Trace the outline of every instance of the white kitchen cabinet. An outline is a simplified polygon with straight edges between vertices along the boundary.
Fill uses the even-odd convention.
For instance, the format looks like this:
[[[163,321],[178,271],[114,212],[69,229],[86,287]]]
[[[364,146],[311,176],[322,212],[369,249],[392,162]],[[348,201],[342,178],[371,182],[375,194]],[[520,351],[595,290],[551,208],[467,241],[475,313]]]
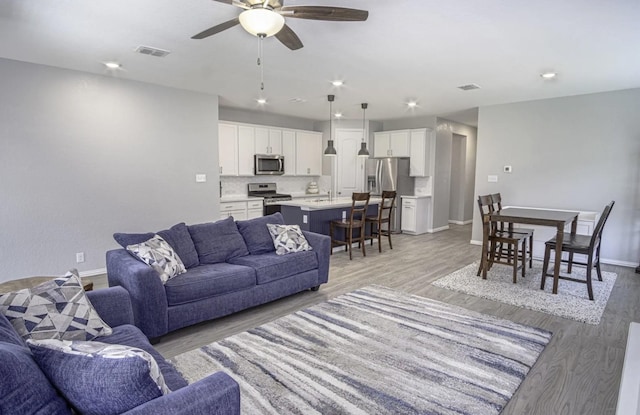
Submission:
[[[429,197],[405,196],[401,196],[402,202],[401,231],[406,234],[417,235],[428,232],[429,224],[430,206],[431,198]]]
[[[238,176],[238,128],[236,125],[220,123],[218,129],[219,168],[219,172],[221,176]]]
[[[421,177],[430,176],[430,167],[432,139],[432,130],[427,128],[410,130],[410,176]]]
[[[247,220],[247,202],[224,202],[220,204],[220,219],[225,219],[230,216],[233,216],[234,220]]]
[[[322,174],[322,134],[320,133],[303,131],[296,131],[296,175],[301,176],[318,176]],[[285,160],[285,167],[286,165],[286,158]]]
[[[296,132],[292,130],[282,130],[282,155],[284,156],[285,170],[284,175],[289,176],[294,176],[296,173]]]
[[[263,215],[263,201],[261,200],[257,200],[255,201],[251,201],[247,202],[247,219],[251,219],[264,216]]]
[[[378,132],[374,133],[374,157],[410,157],[410,134],[409,130],[399,130],[397,131]]]
[[[255,154],[282,154],[282,130],[278,129],[272,129],[259,127],[255,127],[254,137],[255,147]]]
[[[254,133],[253,128],[244,126],[238,126],[238,176],[250,176],[254,175]]]

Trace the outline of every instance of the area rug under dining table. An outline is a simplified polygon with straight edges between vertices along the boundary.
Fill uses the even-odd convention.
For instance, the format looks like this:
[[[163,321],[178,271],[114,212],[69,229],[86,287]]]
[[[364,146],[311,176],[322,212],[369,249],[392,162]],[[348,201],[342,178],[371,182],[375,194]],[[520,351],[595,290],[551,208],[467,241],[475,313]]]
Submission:
[[[586,285],[566,280],[559,280],[558,293],[552,294],[553,278],[548,277],[546,282],[544,291],[540,289],[542,270],[542,262],[534,259],[532,268],[527,267],[524,279],[519,272],[517,283],[512,282],[512,266],[495,264],[487,274],[487,280],[476,275],[479,264],[479,260],[431,283],[435,286],[483,298],[586,323],[595,325],[599,324],[617,277],[617,273],[602,271],[603,281],[599,281],[594,270],[592,277],[594,300],[589,300]],[[586,280],[586,271],[584,267],[574,266],[571,276],[577,279]],[[561,275],[566,275],[566,265],[561,266]]]
[[[550,340],[552,334],[548,331],[515,323],[425,298],[411,295],[380,286],[368,286],[198,349],[177,356],[171,360],[190,383],[222,369],[240,384],[242,414],[499,414],[515,392]]]

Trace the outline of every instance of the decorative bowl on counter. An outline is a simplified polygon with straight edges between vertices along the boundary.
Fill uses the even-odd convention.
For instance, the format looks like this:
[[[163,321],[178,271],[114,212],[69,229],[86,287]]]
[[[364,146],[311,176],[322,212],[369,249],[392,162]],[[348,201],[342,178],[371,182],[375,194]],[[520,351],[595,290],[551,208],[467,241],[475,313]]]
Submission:
[[[317,183],[315,182],[310,182],[307,187],[306,192],[306,193],[311,194],[315,194],[319,193],[319,189]]]

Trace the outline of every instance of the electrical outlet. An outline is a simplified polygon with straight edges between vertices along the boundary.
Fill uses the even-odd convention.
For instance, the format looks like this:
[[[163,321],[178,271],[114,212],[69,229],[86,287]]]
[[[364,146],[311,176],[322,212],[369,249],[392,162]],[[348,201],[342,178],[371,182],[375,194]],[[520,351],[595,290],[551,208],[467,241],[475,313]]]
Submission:
[[[308,220],[307,215],[303,215],[303,222],[304,224],[308,223]]]
[[[84,252],[79,252],[77,253],[76,254],[76,261],[77,263],[81,263],[85,262]]]
[[[498,176],[496,175],[488,175],[488,182],[498,182]]]
[[[196,182],[200,183],[202,182],[206,182],[206,174],[196,174],[195,178]]]
[[[346,211],[342,211],[342,219],[345,220],[346,218]]]

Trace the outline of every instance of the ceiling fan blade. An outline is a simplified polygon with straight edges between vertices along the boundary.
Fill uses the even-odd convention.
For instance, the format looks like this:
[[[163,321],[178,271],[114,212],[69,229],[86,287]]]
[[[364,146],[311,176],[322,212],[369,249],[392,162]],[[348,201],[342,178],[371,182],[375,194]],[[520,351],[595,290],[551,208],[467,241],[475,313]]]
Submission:
[[[191,39],[202,39],[213,35],[235,26],[239,24],[239,18],[237,17],[233,19],[205,30],[191,37]]]
[[[275,36],[278,40],[290,49],[295,50],[299,49],[303,47],[303,45],[299,38],[291,28],[285,24],[283,27]]]
[[[287,17],[307,19],[333,21],[365,21],[368,17],[368,11],[355,9],[324,6],[285,6],[279,9],[279,11],[283,16]]]
[[[250,7],[241,0],[212,0],[218,2],[227,4],[232,5],[246,9],[247,9]]]

